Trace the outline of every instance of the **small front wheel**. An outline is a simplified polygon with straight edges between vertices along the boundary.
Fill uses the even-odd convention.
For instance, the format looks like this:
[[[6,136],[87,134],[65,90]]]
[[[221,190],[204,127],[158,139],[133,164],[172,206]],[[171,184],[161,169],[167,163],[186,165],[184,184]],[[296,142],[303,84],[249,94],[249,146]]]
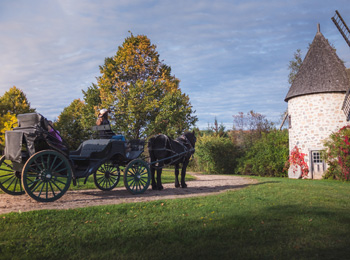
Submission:
[[[109,191],[116,187],[120,179],[120,170],[118,165],[114,165],[111,161],[103,161],[93,176],[94,178],[94,182],[97,188],[104,191]]]
[[[145,192],[148,188],[150,183],[151,175],[150,170],[147,163],[144,161],[140,159],[135,159],[130,162],[125,169],[124,174],[124,184],[127,190],[133,194],[140,194]]]
[[[7,193],[11,195],[23,195],[25,192],[22,186],[21,179],[21,172],[19,171],[14,170],[13,163],[9,160],[5,160],[5,155],[0,158],[0,189]]]
[[[62,154],[53,150],[45,150],[34,154],[28,159],[22,171],[22,185],[26,193],[35,200],[41,202],[52,202],[63,196],[68,189],[70,185],[72,177],[72,172],[70,164],[67,158]]]

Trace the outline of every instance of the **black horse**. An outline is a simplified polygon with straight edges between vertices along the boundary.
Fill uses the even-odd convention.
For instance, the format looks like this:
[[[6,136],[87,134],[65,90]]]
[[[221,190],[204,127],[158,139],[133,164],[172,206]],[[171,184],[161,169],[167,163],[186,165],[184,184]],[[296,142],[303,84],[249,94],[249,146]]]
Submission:
[[[175,165],[175,187],[180,187],[180,184],[178,179],[179,171],[179,166],[182,162],[181,181],[181,188],[186,188],[187,186],[185,182],[186,169],[188,165],[191,155],[193,155],[195,150],[195,145],[196,139],[194,131],[192,132],[186,132],[175,140],[173,140],[166,135],[160,134],[154,137],[150,138],[148,146],[151,162],[152,188],[154,190],[162,190],[163,188],[161,181],[162,166],[167,165]],[[157,182],[155,179],[155,172],[157,168]],[[156,166],[154,161],[159,161]]]

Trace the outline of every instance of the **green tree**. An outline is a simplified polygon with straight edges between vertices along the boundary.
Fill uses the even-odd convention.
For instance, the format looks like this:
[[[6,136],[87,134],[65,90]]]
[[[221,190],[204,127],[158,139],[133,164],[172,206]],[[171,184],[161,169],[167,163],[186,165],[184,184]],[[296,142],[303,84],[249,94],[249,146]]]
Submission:
[[[174,137],[189,129],[194,126],[197,120],[197,117],[193,116],[194,110],[193,112],[192,107],[190,104],[189,97],[178,89],[171,92],[166,93],[164,97],[159,101],[159,109],[155,115],[155,119],[151,121],[146,134],[150,135],[154,134],[163,133],[168,135]]]
[[[101,76],[97,78],[97,86],[90,87],[85,94],[85,101],[90,100],[86,103],[94,104],[96,112],[99,108],[108,108],[112,111],[110,119],[115,131],[127,134],[129,138],[133,138],[137,139],[158,131],[169,133],[179,132],[195,124],[197,118],[192,115],[193,111],[188,96],[182,94],[179,85],[179,81],[176,77],[171,75],[171,68],[163,63],[160,59],[155,47],[145,35],[139,35],[135,36],[131,34],[118,49],[116,55],[105,59],[104,65],[100,67]],[[156,124],[155,121],[160,122],[165,119],[164,111],[171,108],[177,111],[169,111],[180,117],[176,119],[182,122],[175,122],[174,118],[169,119],[169,123],[165,129]],[[168,103],[172,100],[180,101],[181,106]],[[99,91],[99,101],[96,95]]]
[[[293,60],[289,61],[288,70],[289,68],[290,72],[288,76],[288,81],[290,85],[291,86],[302,64],[302,54],[300,49],[297,49],[295,53],[294,51],[294,56]]]
[[[70,150],[77,149],[80,144],[85,140],[89,138],[91,133],[89,128],[85,128],[83,122],[83,112],[86,107],[85,103],[79,99],[75,99],[69,106],[65,108],[59,116],[57,121],[54,125],[55,129],[59,130],[62,137],[68,143]]]
[[[228,136],[226,132],[225,131],[225,127],[222,122],[219,126],[216,116],[214,122],[214,126],[212,126],[212,128],[214,135],[222,137],[226,137]]]
[[[98,108],[101,104],[100,90],[98,86],[96,84],[92,84],[92,86],[87,89],[87,91],[82,90],[84,97],[85,105],[83,109],[82,110],[82,117],[81,122],[83,127],[87,129],[89,129],[95,124],[98,113]]]

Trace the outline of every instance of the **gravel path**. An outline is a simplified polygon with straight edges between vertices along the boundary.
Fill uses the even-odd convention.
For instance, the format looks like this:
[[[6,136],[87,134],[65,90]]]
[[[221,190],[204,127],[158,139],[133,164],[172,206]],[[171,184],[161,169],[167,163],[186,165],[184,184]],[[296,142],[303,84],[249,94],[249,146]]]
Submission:
[[[188,188],[184,189],[174,187],[174,183],[168,184],[163,184],[165,190],[159,191],[154,191],[150,188],[144,193],[140,195],[133,195],[128,192],[125,187],[117,188],[109,192],[105,192],[97,189],[95,190],[87,190],[69,191],[58,200],[54,202],[44,203],[36,202],[26,195],[17,196],[13,196],[6,194],[0,194],[0,214],[12,212],[20,212],[47,209],[67,209],[76,208],[99,205],[115,204],[137,202],[141,202],[164,199],[170,199],[190,197],[211,195],[212,194],[217,194],[225,191],[243,188],[251,184],[257,183],[257,181],[252,179],[237,176],[221,175],[206,175],[191,173],[189,173],[197,178],[193,181],[187,181]]]

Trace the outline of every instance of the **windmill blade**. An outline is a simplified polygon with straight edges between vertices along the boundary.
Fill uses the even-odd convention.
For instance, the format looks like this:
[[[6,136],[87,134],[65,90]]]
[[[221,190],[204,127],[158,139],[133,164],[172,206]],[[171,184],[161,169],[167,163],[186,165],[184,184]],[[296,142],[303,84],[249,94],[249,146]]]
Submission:
[[[342,109],[346,116],[347,121],[349,121],[350,119],[350,88],[346,93],[345,97],[343,102]]]
[[[349,27],[348,27],[343,19],[337,10],[334,12],[336,12],[334,16],[331,18],[334,23],[340,32],[350,48],[350,31]]]

